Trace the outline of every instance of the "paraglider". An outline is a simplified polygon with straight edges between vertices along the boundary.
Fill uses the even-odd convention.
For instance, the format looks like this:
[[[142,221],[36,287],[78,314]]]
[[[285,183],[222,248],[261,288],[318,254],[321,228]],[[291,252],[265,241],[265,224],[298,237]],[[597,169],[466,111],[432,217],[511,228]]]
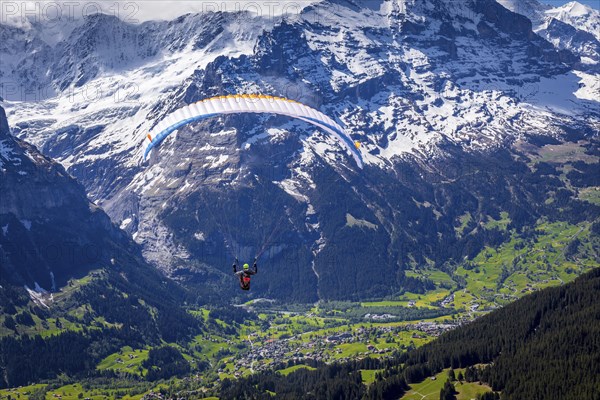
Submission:
[[[176,110],[157,124],[147,136],[144,152],[144,161],[151,150],[158,146],[168,136],[180,128],[192,122],[227,114],[246,113],[269,113],[287,116],[305,121],[320,128],[337,139],[354,159],[359,167],[363,168],[363,162],[359,147],[344,131],[340,125],[330,118],[319,111],[296,101],[283,98],[262,95],[239,94],[235,95],[222,96],[205,99]]]
[[[321,112],[311,107],[290,99],[263,95],[237,94],[236,95],[222,96],[208,98],[183,107],[169,114],[156,125],[147,133],[142,156],[146,160],[150,152],[158,147],[171,134],[190,123],[223,115],[243,113],[263,113],[281,115],[301,120],[319,128],[339,143],[355,161],[359,168],[363,169],[363,159],[360,151],[361,145],[358,141],[354,141],[337,122]],[[250,289],[251,276],[257,274],[257,260],[264,251],[280,227],[285,215],[282,215],[277,224],[260,248],[252,266],[245,263],[240,271],[237,258],[233,266],[233,272],[238,278],[241,289],[246,291]],[[227,222],[218,224],[226,230]],[[211,202],[205,202],[208,206]]]
[[[238,259],[236,258],[233,264],[233,273],[239,278],[240,288],[243,290],[250,290],[251,276],[257,274],[257,260],[255,257],[252,268],[251,270],[249,264],[245,263],[240,271],[237,270],[238,266]]]

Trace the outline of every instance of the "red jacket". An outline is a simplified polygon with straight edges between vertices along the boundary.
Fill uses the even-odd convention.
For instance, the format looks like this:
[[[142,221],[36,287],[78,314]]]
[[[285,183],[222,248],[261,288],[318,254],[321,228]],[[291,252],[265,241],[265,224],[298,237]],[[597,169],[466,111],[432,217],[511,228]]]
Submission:
[[[242,290],[250,290],[250,285],[251,275],[257,274],[257,265],[256,260],[252,267],[247,270],[243,270],[237,271],[238,266],[236,261],[233,265],[233,270],[234,274],[238,276],[240,281],[240,286]]]

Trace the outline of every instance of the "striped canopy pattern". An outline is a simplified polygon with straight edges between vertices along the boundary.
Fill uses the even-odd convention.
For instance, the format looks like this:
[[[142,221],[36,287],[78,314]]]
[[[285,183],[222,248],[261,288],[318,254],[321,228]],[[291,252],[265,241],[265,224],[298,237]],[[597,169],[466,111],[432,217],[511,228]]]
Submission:
[[[283,98],[263,95],[237,94],[238,95],[221,96],[205,99],[176,110],[156,125],[148,135],[145,142],[144,159],[146,159],[151,150],[159,145],[169,135],[183,126],[189,123],[226,114],[247,113],[268,113],[283,115],[302,120],[318,127],[336,138],[354,159],[359,167],[363,167],[362,157],[355,144],[340,125],[330,118],[319,111],[296,101]]]

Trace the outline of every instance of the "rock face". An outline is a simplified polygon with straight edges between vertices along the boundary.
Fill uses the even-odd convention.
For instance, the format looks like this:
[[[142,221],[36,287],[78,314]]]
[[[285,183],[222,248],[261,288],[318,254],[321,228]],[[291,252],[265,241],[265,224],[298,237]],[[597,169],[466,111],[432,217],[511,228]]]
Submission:
[[[62,166],[39,153],[35,147],[10,135],[4,109],[0,107],[0,186],[2,190],[0,205],[0,260],[0,282],[52,290],[65,285],[69,278],[83,276],[92,269],[114,264],[111,259],[134,256],[140,253],[123,232],[113,225],[108,216],[100,209],[88,201],[83,187],[67,174]]]
[[[199,286],[222,279],[234,255],[247,259],[261,252],[262,276],[254,285],[255,294],[304,301],[326,298],[378,297],[398,291],[405,283],[404,269],[433,263],[441,265],[475,254],[483,246],[504,240],[503,234],[482,229],[481,224],[505,210],[519,228],[555,211],[544,203],[547,191],[561,187],[554,176],[539,182],[525,160],[510,148],[517,139],[546,138],[584,140],[598,130],[597,74],[580,68],[582,55],[539,36],[530,20],[490,0],[455,1],[443,0],[324,1],[307,7],[300,14],[277,20],[243,13],[190,14],[169,22],[147,22],[136,26],[102,14],[82,20],[63,41],[52,45],[42,41],[39,31],[0,26],[0,36],[12,39],[0,48],[0,54],[26,55],[2,65],[2,75],[26,87],[45,70],[53,71],[45,80],[51,94],[45,101],[7,102],[16,135],[38,146],[43,153],[58,159],[85,187],[90,197],[141,244],[146,258],[173,276]],[[141,164],[141,144],[147,131],[173,110],[209,96],[246,92],[278,95],[301,101],[339,119],[354,139],[360,141],[367,168],[358,170],[340,147],[307,124],[276,117],[250,115],[230,116],[188,125],[167,140],[146,164]],[[457,221],[468,212],[473,216],[468,236],[457,233]],[[40,48],[36,53],[22,50],[34,45]],[[16,91],[8,100],[22,100]]]

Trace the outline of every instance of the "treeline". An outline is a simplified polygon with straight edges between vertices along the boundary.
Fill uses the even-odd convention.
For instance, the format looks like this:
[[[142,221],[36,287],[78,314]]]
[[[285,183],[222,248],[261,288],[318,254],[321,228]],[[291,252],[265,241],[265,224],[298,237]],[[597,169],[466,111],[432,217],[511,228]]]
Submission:
[[[434,309],[411,307],[389,306],[373,306],[363,307],[359,304],[353,302],[337,301],[330,301],[319,304],[322,311],[325,316],[332,316],[342,310],[344,317],[354,322],[364,322],[367,315],[387,315],[386,321],[415,321],[415,320],[436,318],[441,316],[455,314],[457,310],[439,308]]]
[[[0,376],[0,388],[20,386],[55,378],[62,373],[78,378],[100,376],[104,373],[96,371],[97,364],[105,357],[116,352],[124,346],[130,346],[134,348],[141,348],[151,344],[158,344],[160,341],[159,328],[144,321],[143,326],[148,326],[153,335],[139,331],[140,325],[124,325],[120,328],[85,328],[79,332],[69,331],[47,337],[36,336],[6,337],[0,339]],[[184,375],[190,371],[190,365],[176,349],[173,353],[169,348],[161,348],[156,351],[152,350],[149,359],[144,367],[148,368],[148,381]],[[176,338],[184,333],[174,332],[163,337]],[[177,318],[176,313],[172,318]],[[162,317],[158,316],[157,321]]]
[[[218,307],[210,310],[209,314],[209,318],[216,320],[217,319],[222,321],[228,324],[242,324],[247,321],[258,321],[259,319],[257,314],[248,312],[247,310],[239,307]]]
[[[567,285],[542,290],[443,335],[431,343],[388,360],[376,360],[366,359],[341,365],[319,365],[316,370],[298,370],[286,376],[271,372],[258,374],[233,382],[225,381],[219,394],[222,399],[244,398],[269,399],[268,391],[275,392],[278,398],[333,399],[339,398],[374,399],[398,399],[408,390],[408,384],[419,382],[447,368],[466,368],[465,380],[486,382],[505,399],[554,399],[559,400],[600,399],[600,297],[600,268],[596,268]],[[368,388],[357,379],[361,369],[383,369]],[[491,393],[485,398],[496,399],[498,394]]]
[[[350,364],[337,364],[333,365],[322,365],[316,370],[300,369],[286,377],[276,373],[266,373],[256,374],[238,381],[232,381],[228,379],[223,380],[219,397],[223,399],[260,399],[269,400],[273,398],[269,392],[275,392],[278,399],[329,399],[333,400],[356,399],[362,398],[366,391],[362,381],[361,373]]]
[[[11,285],[0,276],[0,311],[4,314],[13,315],[17,313],[17,307],[21,307],[26,306],[30,299],[25,289],[24,288]]]
[[[155,381],[161,379],[167,379],[173,377],[182,377],[191,371],[190,365],[188,362],[176,348],[169,346],[164,346],[149,351],[148,359],[143,362],[142,366],[148,369],[146,379],[150,381]]]
[[[314,360],[304,360],[300,363],[317,369],[302,368],[286,376],[276,372],[263,372],[233,381],[226,379],[222,382],[220,392],[216,393],[220,399],[238,399],[243,398],[264,400],[273,398],[271,393],[275,393],[277,399],[336,399],[340,400],[353,399],[375,400],[380,399],[399,399],[409,388],[407,382],[403,376],[398,373],[399,369],[394,360],[385,360],[368,358],[345,363],[328,365]],[[382,368],[383,372],[376,374],[376,383],[367,387],[362,382],[361,370],[374,370]],[[297,365],[293,360],[276,366],[275,370]]]
[[[555,399],[580,398],[592,399],[600,397],[600,307],[600,269],[597,268],[565,286],[545,289],[480,318],[472,323],[443,335],[437,340],[410,353],[403,362],[407,365],[404,375],[416,381],[448,367],[467,367],[480,363],[494,363],[481,372],[481,379],[491,385],[494,390],[502,391],[504,398],[551,398]]]
[[[95,369],[99,361],[126,345],[135,348],[159,345],[162,341],[183,343],[189,338],[202,332],[203,322],[190,314],[180,305],[186,293],[182,289],[168,290],[173,283],[164,281],[164,288],[152,273],[140,276],[140,282],[130,283],[123,277],[124,270],[105,270],[95,273],[94,278],[64,302],[48,311],[34,306],[13,316],[6,315],[4,325],[14,331],[16,325],[36,325],[30,314],[34,314],[46,324],[53,319],[60,330],[59,317],[84,327],[80,332],[68,331],[47,337],[35,336],[5,337],[0,340],[0,387],[12,387],[54,378],[63,372],[71,376],[84,377],[101,375]],[[150,373],[162,377],[172,372],[176,375],[180,374],[181,366],[168,365]],[[82,305],[85,311],[80,320],[68,312]],[[99,318],[120,328],[109,328],[95,321]],[[18,289],[11,289],[8,285],[4,291],[11,293],[19,293]],[[3,300],[1,295],[0,300],[9,308],[15,303]],[[145,283],[154,291],[140,288]]]
[[[133,294],[126,295],[101,282],[86,285],[76,297],[80,304],[90,304],[92,311],[87,319],[92,319],[97,316],[101,316],[108,322],[120,324],[138,332],[147,344],[157,344],[161,338],[170,342],[174,342],[183,340],[195,333],[199,332],[201,328],[201,322],[188,313],[182,308],[169,301],[154,306],[155,311],[150,309],[146,300]]]
[[[578,187],[585,187],[600,186],[600,163],[586,163],[582,161],[577,161],[571,165],[575,168],[567,173],[567,177],[572,184]]]
[[[141,337],[130,329],[107,329],[103,330],[93,329],[89,330],[85,329],[81,332],[68,332],[44,338],[38,335],[34,337],[24,336],[19,338],[11,337],[5,337],[0,340],[0,369],[3,373],[0,377],[0,387],[15,387],[54,378],[59,374],[63,373],[73,376],[85,377],[90,371],[94,371],[97,362],[126,344],[142,344]]]

